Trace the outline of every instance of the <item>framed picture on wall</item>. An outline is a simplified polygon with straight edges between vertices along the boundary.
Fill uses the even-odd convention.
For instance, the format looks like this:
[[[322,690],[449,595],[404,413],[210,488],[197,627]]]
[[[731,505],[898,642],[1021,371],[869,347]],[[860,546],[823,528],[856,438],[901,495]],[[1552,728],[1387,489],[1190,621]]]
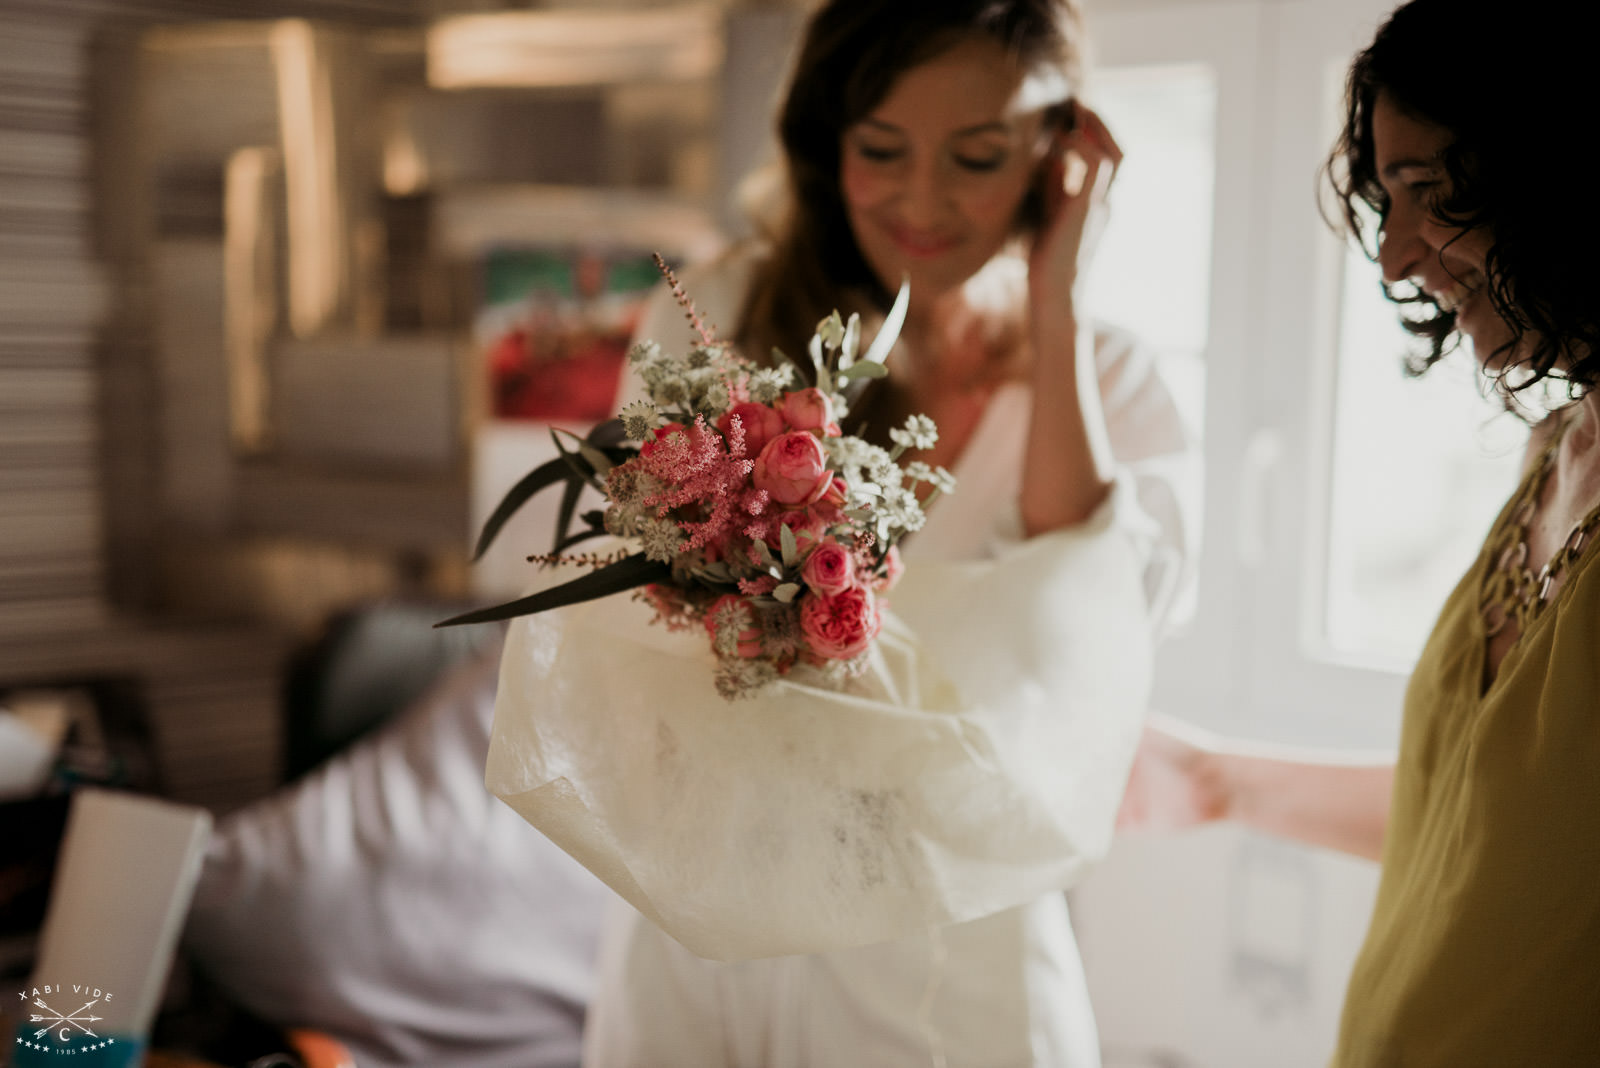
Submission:
[[[723,238],[707,211],[693,198],[662,191],[516,185],[457,189],[440,198],[437,226],[444,249],[452,258],[477,265],[479,302],[474,318],[474,335],[487,377],[491,420],[549,422],[577,428],[611,416],[626,349],[649,291],[661,280],[650,258],[657,251],[674,266],[704,260],[722,246]]]
[[[539,246],[503,246],[490,250],[482,261],[482,303],[476,315],[474,334],[482,352],[492,419],[581,424],[596,422],[611,417],[627,349],[649,292],[660,278],[649,250],[606,248],[593,245],[564,244]]]

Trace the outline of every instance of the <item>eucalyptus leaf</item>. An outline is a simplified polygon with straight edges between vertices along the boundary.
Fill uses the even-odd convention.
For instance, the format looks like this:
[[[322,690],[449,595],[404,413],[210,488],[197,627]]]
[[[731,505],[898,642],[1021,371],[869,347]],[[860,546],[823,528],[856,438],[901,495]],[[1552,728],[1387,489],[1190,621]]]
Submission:
[[[798,547],[795,536],[791,527],[780,524],[780,540],[783,564],[787,569],[798,565]]]
[[[781,584],[772,591],[772,597],[779,602],[785,604],[791,603],[801,590],[800,584],[792,582]]]
[[[604,421],[593,427],[585,439],[590,444],[601,449],[611,449],[624,445],[627,441],[623,421],[619,418],[613,418]]]
[[[593,600],[651,583],[669,580],[672,573],[669,565],[648,559],[643,553],[638,553],[557,586],[523,598],[449,618],[434,625],[440,627],[499,621]]]
[[[480,559],[508,520],[532,497],[542,490],[557,483],[583,477],[574,472],[567,459],[563,456],[549,460],[524,476],[508,491],[486,521],[475,546],[472,559],[476,561]]]
[[[601,493],[605,493],[605,485],[595,475],[593,465],[579,452],[570,451],[562,442],[562,435],[572,438],[581,446],[583,441],[571,432],[560,428],[552,428],[551,437],[561,457],[578,476]]]
[[[570,430],[563,427],[553,427],[550,428],[551,437],[560,449],[562,446],[562,439],[565,438],[571,439],[574,443],[583,443],[583,437]]]
[[[908,309],[910,296],[909,279],[905,278],[899,290],[896,299],[868,350],[861,359],[867,362],[884,363],[895,343],[903,326]]]
[[[818,323],[814,332],[820,337],[823,345],[826,349],[831,350],[839,348],[845,336],[845,324],[836,309]]]
[[[776,569],[778,566],[776,561],[772,555],[769,547],[762,541],[757,540],[752,543],[758,558],[763,567],[770,569]]]
[[[728,582],[733,580],[732,574],[726,563],[722,561],[712,561],[700,568],[697,573],[719,582]]]
[[[552,551],[559,553],[568,543],[571,524],[578,501],[584,489],[584,483],[575,479],[569,481],[564,489],[557,516],[553,542],[554,547]]]
[[[849,381],[857,379],[886,377],[888,373],[886,365],[877,362],[867,361],[861,361],[853,364],[838,374],[839,381]]]
[[[579,441],[578,446],[579,452],[589,463],[598,477],[604,478],[615,465],[611,460],[601,449],[597,448],[586,441]]]
[[[852,313],[846,325],[844,336],[841,346],[840,367],[847,368],[854,363],[859,346],[861,325],[859,313]]]

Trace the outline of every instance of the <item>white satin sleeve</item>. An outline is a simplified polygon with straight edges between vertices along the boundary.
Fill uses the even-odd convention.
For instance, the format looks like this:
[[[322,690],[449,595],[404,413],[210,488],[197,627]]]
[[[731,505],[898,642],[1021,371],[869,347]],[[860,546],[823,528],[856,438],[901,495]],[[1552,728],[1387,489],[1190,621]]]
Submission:
[[[653,627],[645,605],[616,596],[515,621],[505,647],[486,777],[488,788],[691,951],[717,961],[820,952],[877,942],[995,913],[1073,884],[1106,850],[1149,690],[1150,667],[1138,554],[1118,531],[1083,527],[1032,538],[996,560],[908,564],[866,675],[840,691],[809,684],[796,673],[756,700],[727,703],[713,689],[714,667],[705,634]]]
[[[1130,335],[1114,328],[1100,327],[1095,330],[1095,354],[1102,405],[1115,464],[1113,492],[1083,525],[1084,529],[1114,529],[1129,540],[1139,558],[1151,631],[1158,635],[1176,598],[1191,580],[1194,570],[1191,551],[1201,462],[1160,371],[1154,354]],[[1026,435],[1033,410],[1033,392],[1026,382],[1012,382],[997,390],[953,472],[957,479],[956,492],[931,508],[926,526],[907,543],[906,560],[988,559],[1002,556],[1024,540],[1019,504]]]
[[[1166,626],[1173,605],[1192,584],[1197,569],[1193,549],[1197,539],[1203,465],[1195,434],[1184,424],[1153,350],[1125,331],[1101,324],[1095,330],[1096,354],[1103,412],[1120,479],[1129,490],[1117,513],[1119,525],[1135,540],[1143,557],[1143,580],[1154,632],[1158,635]]]

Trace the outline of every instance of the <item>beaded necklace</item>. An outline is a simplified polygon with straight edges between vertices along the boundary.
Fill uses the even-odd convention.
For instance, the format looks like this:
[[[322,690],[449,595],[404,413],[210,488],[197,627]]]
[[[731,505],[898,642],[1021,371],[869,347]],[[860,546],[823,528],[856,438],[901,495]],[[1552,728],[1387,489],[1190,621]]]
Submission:
[[[1481,586],[1479,610],[1484,621],[1486,637],[1493,637],[1513,621],[1523,634],[1547,603],[1555,582],[1572,562],[1579,558],[1600,520],[1600,504],[1572,526],[1561,547],[1537,573],[1529,567],[1528,533],[1542,493],[1554,466],[1566,426],[1551,441],[1513,499],[1507,523],[1495,541],[1503,545]]]

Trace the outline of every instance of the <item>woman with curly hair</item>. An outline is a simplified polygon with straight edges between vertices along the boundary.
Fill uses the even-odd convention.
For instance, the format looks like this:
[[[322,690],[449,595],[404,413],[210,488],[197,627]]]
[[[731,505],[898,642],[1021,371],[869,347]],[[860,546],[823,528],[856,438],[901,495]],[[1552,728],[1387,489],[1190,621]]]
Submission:
[[[1511,7],[1485,0],[1415,0],[1394,12],[1349,71],[1345,127],[1329,167],[1352,231],[1373,239],[1389,292],[1427,348],[1415,369],[1424,370],[1464,339],[1509,406],[1527,412],[1523,397],[1566,395],[1532,430],[1522,481],[1495,521],[1477,559],[1446,602],[1410,680],[1397,762],[1333,763],[1228,744],[1180,727],[1147,732],[1124,805],[1123,826],[1170,826],[1221,818],[1382,860],[1382,875],[1371,925],[1348,988],[1335,1066],[1565,1065],[1595,1063],[1600,1045],[1600,700],[1600,568],[1594,565],[1600,515],[1600,215],[1594,210],[1591,148],[1571,122],[1600,103],[1591,63],[1596,39],[1586,10],[1555,0],[1533,0]]]

